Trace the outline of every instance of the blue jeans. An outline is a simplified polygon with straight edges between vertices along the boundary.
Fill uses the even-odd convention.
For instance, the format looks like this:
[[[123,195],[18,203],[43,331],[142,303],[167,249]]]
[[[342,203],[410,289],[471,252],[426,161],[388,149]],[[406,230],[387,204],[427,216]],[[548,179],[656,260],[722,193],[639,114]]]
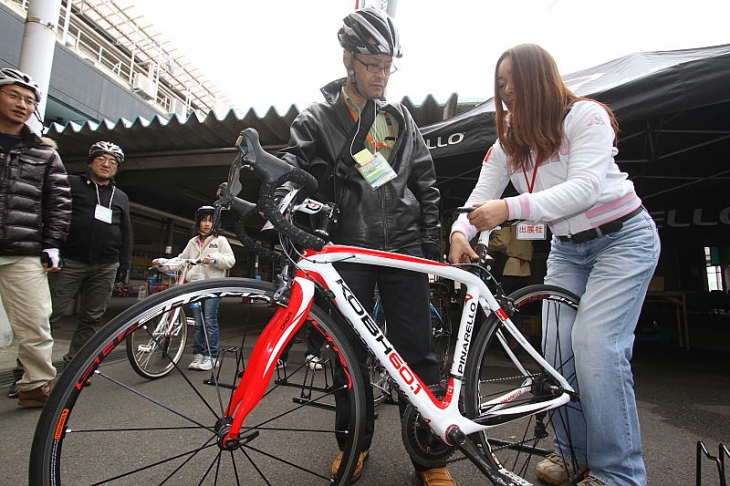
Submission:
[[[645,486],[648,482],[642,456],[640,428],[633,386],[633,377],[630,363],[636,326],[648,286],[659,258],[660,244],[655,224],[645,210],[624,223],[620,231],[576,245],[553,237],[547,264],[545,283],[563,287],[582,297],[574,322],[563,323],[565,316],[561,316],[563,357],[572,352],[575,358],[575,382],[571,383],[580,394],[581,409],[565,408],[570,416],[570,432],[577,459],[586,458],[592,475],[610,486],[627,485]],[[564,431],[556,424],[555,449],[565,456]],[[552,356],[556,338],[546,335],[546,356]],[[564,370],[564,376],[570,376],[570,370]]]
[[[218,356],[219,344],[219,336],[218,313],[220,302],[220,298],[211,298],[201,302],[202,312],[201,307],[191,308],[196,323],[194,335],[193,353],[215,358]]]

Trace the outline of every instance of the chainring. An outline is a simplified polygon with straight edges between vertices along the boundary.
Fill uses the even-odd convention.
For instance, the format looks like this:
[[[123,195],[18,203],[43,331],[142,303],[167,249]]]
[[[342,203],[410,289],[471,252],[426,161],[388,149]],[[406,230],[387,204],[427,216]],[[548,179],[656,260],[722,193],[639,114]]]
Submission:
[[[455,451],[455,447],[446,445],[434,436],[427,424],[421,419],[421,415],[411,403],[405,409],[401,422],[402,426],[402,439],[406,449],[412,459],[417,463],[428,468],[442,467],[446,464],[447,460]]]

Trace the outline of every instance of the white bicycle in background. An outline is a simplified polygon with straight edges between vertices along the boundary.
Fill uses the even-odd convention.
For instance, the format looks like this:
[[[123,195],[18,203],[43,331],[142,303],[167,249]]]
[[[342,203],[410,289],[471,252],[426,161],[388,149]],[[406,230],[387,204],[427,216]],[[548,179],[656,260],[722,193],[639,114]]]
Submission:
[[[184,354],[188,331],[188,325],[194,325],[194,320],[186,317],[183,307],[176,307],[151,319],[126,337],[126,347],[128,359],[135,372],[144,378],[155,379],[163,377],[171,372]],[[170,259],[158,258],[156,268],[174,268],[173,274],[177,286],[185,283],[187,273],[195,265],[200,264],[200,259],[184,259],[175,257]]]

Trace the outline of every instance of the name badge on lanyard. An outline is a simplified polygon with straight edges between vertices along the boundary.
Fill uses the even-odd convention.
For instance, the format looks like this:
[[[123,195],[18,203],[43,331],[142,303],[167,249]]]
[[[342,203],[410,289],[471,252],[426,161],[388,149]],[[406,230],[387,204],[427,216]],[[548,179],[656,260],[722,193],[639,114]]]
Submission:
[[[546,233],[546,225],[543,223],[538,223],[524,222],[524,221],[517,224],[516,231],[516,236],[518,240],[545,240],[547,236]],[[525,167],[525,163],[522,164],[522,170],[529,193],[532,194],[535,184],[538,167],[537,160],[536,160],[533,171],[531,184],[528,179]],[[539,156],[535,158],[539,160]]]
[[[96,185],[97,203],[94,215],[95,219],[108,224],[112,224],[113,220],[113,212],[111,208],[115,190],[115,187],[112,187],[112,192],[110,197],[109,206],[108,208],[101,205],[98,185]]]
[[[95,219],[96,219],[105,223],[110,224],[112,223],[112,210],[103,206],[97,204],[95,208]]]
[[[382,154],[378,152],[374,154],[370,153],[366,148],[353,156],[357,164],[357,169],[363,177],[370,185],[374,190],[393,179],[397,176],[397,175]]]
[[[516,236],[518,240],[542,240],[546,239],[546,229],[544,223],[539,223],[521,222],[516,225]]]

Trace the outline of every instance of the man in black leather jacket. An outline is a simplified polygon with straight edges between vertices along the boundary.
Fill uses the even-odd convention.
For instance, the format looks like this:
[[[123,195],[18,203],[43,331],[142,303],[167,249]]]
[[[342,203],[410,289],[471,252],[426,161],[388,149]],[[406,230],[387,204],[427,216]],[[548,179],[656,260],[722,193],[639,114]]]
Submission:
[[[56,370],[52,364],[53,341],[50,331],[51,298],[46,273],[60,271],[59,247],[67,237],[71,213],[71,196],[66,171],[52,141],[40,138],[25,124],[35,112],[41,94],[38,85],[26,74],[14,69],[0,69],[0,293],[13,332],[18,342],[19,371],[15,388],[8,395],[19,397],[19,405],[25,407],[39,407],[44,405],[52,388]]]
[[[435,186],[436,174],[430,153],[410,113],[400,103],[386,103],[383,97],[390,75],[396,70],[392,59],[401,55],[397,31],[390,16],[367,7],[347,16],[338,36],[344,50],[343,61],[348,73],[347,77],[333,82],[321,89],[327,101],[310,106],[299,115],[291,126],[289,145],[279,153],[285,161],[311,172],[319,181],[318,198],[337,204],[341,212],[337,226],[331,233],[333,242],[440,260],[439,193]],[[372,313],[375,286],[379,288],[388,325],[388,338],[417,374],[429,385],[439,384],[439,371],[433,350],[429,306],[429,284],[425,275],[401,270],[342,263],[336,267],[360,302]],[[359,478],[371,445],[374,423],[372,387],[366,387],[367,428],[358,465],[353,475],[353,481]],[[445,467],[428,469],[413,462],[417,472],[426,485],[448,485],[455,484]],[[372,164],[380,164],[377,178],[359,172],[356,162],[373,159]],[[352,343],[360,359],[366,383],[370,383],[366,362],[367,354],[361,343],[353,338]],[[346,406],[342,397],[337,397],[336,430],[347,430],[346,418],[338,412]],[[333,463],[333,475],[338,471],[341,455]]]

